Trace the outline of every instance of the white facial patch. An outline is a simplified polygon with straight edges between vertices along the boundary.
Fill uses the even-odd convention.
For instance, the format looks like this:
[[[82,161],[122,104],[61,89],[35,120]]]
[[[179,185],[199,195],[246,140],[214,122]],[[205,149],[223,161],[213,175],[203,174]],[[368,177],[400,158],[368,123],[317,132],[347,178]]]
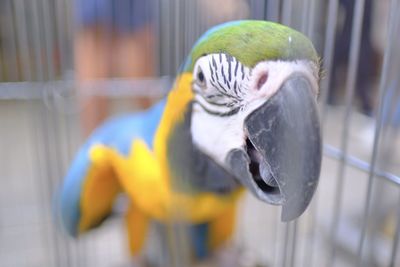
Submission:
[[[318,94],[318,69],[314,63],[305,60],[291,61],[269,61],[261,62],[251,69],[240,63],[236,58],[223,54],[211,54],[199,58],[194,67],[193,75],[194,79],[193,88],[195,96],[192,115],[191,130],[194,143],[205,153],[210,156],[223,166],[227,155],[232,149],[245,147],[246,135],[244,128],[244,119],[252,112],[263,104],[276,93],[290,76],[298,74],[308,79],[316,95]]]
[[[253,91],[247,94],[246,102],[251,102],[255,99],[268,99],[275,94],[286,80],[291,76],[296,74],[304,76],[311,84],[316,96],[318,93],[318,73],[314,63],[304,60],[299,60],[297,61],[268,61],[257,64],[252,70],[252,74],[250,78],[250,84],[249,86]],[[265,79],[264,83],[260,84],[260,79]]]
[[[194,143],[204,152],[210,156],[221,165],[224,166],[226,156],[231,149],[243,147],[245,143],[245,134],[243,130],[243,126],[244,118],[238,114],[229,118],[227,117],[218,117],[205,112],[196,103],[193,107],[193,109],[191,129]]]

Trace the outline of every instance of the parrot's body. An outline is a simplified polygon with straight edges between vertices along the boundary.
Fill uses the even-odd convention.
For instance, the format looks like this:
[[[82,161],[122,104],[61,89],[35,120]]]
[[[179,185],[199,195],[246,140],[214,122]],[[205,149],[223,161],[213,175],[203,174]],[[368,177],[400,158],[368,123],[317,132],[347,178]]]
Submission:
[[[156,130],[165,111],[165,100],[145,112],[114,118],[97,129],[78,153],[67,176],[62,197],[62,210],[63,220],[69,233],[75,236],[99,225],[110,214],[116,196],[122,191],[128,194],[130,201],[126,216],[126,223],[128,231],[131,253],[135,254],[139,252],[144,243],[149,224],[153,221],[168,223],[177,219],[188,216],[193,224],[195,238],[193,245],[197,256],[203,257],[209,249],[217,246],[230,237],[233,229],[235,205],[241,190],[227,194],[222,195],[205,192],[198,194],[180,194],[174,190],[155,155],[156,137]],[[201,236],[205,232],[209,237],[206,244],[202,245],[197,244]]]
[[[150,222],[168,223],[176,221],[189,223],[195,231],[193,247],[197,256],[202,257],[210,250],[221,245],[230,238],[234,228],[236,204],[246,186],[260,200],[283,206],[282,220],[290,220],[300,215],[309,203],[316,186],[320,168],[321,156],[319,125],[315,105],[319,75],[318,58],[312,45],[302,34],[279,24],[262,21],[237,21],[218,26],[210,30],[200,38],[182,67],[167,98],[145,112],[112,119],[96,130],[79,152],[67,175],[61,198],[61,213],[64,224],[70,233],[75,236],[99,225],[111,213],[116,196],[123,191],[129,198],[130,204],[126,216],[131,250],[134,255],[143,247]]]

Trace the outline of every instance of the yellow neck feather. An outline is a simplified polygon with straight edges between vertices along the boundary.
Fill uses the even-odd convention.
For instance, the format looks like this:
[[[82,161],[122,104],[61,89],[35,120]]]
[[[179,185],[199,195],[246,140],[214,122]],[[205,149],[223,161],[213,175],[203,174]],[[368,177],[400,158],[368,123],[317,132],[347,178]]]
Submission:
[[[159,161],[162,172],[165,173],[170,174],[170,172],[166,156],[167,156],[167,140],[169,139],[171,132],[176,125],[183,122],[184,116],[189,104],[193,98],[193,93],[191,88],[192,78],[192,73],[184,73],[177,77],[173,88],[167,97],[167,101],[164,112],[161,119],[160,124],[158,128],[155,136],[154,147],[155,155]]]

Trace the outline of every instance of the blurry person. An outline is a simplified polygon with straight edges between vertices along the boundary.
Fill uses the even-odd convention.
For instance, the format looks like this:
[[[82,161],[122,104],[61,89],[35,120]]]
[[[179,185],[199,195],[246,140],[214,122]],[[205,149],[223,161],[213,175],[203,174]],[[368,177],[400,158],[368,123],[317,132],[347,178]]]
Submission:
[[[155,71],[154,64],[154,36],[153,21],[154,1],[150,0],[143,1],[139,0],[76,0],[75,4],[76,10],[77,28],[75,40],[75,67],[77,80],[80,84],[79,89],[83,133],[87,135],[108,115],[108,102],[106,98],[92,93],[83,85],[88,81],[107,79],[112,77],[119,78],[133,78],[153,76]],[[148,105],[149,101],[145,99],[139,99],[139,106],[144,107]]]

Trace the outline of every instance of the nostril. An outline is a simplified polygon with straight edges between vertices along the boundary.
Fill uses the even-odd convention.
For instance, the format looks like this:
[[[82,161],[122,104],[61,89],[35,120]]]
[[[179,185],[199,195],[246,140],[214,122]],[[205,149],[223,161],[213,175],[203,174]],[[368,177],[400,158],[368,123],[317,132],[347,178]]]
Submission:
[[[259,89],[265,84],[268,79],[268,72],[264,72],[259,78],[257,84],[257,90],[261,90]]]

